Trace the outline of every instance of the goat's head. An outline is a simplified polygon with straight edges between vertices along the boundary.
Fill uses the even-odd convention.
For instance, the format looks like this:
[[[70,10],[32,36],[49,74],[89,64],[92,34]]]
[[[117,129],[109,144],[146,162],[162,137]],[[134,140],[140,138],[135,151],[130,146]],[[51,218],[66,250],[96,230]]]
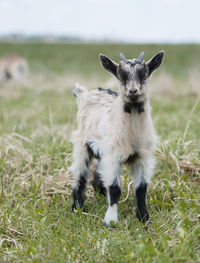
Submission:
[[[121,62],[118,64],[102,54],[100,54],[100,60],[104,68],[108,71],[115,75],[121,83],[120,88],[120,93],[123,97],[125,102],[130,103],[141,102],[145,100],[147,95],[147,81],[153,71],[157,69],[161,65],[164,54],[164,51],[160,51],[151,59],[147,62],[144,61],[144,52],[141,53],[137,59],[126,59],[122,52],[120,55]]]

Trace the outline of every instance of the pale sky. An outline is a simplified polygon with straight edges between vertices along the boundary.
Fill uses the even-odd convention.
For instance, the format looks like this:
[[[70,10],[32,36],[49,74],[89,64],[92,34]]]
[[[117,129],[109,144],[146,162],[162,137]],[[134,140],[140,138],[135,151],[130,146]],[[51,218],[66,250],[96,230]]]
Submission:
[[[0,34],[18,33],[33,34],[51,34],[80,36],[87,39],[95,39],[100,40],[105,38],[133,42],[200,42],[200,0],[0,0]]]

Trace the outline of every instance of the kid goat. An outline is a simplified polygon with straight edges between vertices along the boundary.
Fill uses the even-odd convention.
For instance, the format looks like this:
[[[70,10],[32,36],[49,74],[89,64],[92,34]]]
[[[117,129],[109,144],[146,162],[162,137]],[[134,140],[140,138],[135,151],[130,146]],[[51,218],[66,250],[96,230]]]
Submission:
[[[78,207],[82,208],[85,200],[85,189],[88,177],[91,161],[95,160],[96,166],[93,183],[94,189],[99,188],[101,193],[107,193],[108,201],[108,208],[103,223],[108,227],[111,221],[118,222],[117,204],[120,198],[121,191],[120,186],[120,168],[122,164],[127,163],[131,166],[131,176],[134,181],[134,188],[137,201],[137,216],[140,221],[145,222],[149,219],[146,203],[146,198],[147,188],[155,165],[154,154],[157,138],[153,125],[151,115],[151,108],[149,102],[149,98],[148,79],[154,70],[160,66],[164,55],[162,50],[146,63],[144,60],[144,51],[139,55],[138,59],[131,59],[127,60],[123,54],[120,54],[120,63],[118,64],[100,53],[100,61],[105,69],[116,76],[120,83],[119,93],[100,88],[90,91],[76,83],[73,89],[73,94],[77,97],[78,107],[77,121],[78,125],[78,129],[72,133],[72,141],[74,145],[73,160],[71,171],[74,179],[73,192],[74,202],[72,206],[72,210]]]

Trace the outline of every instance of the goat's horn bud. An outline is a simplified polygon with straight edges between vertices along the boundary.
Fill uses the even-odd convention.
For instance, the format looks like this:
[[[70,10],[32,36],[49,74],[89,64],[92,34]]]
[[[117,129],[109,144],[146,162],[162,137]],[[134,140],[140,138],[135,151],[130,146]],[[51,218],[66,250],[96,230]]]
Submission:
[[[138,58],[138,61],[142,62],[144,59],[144,52],[141,52]]]
[[[127,62],[127,60],[123,53],[120,53],[120,59],[125,62]]]

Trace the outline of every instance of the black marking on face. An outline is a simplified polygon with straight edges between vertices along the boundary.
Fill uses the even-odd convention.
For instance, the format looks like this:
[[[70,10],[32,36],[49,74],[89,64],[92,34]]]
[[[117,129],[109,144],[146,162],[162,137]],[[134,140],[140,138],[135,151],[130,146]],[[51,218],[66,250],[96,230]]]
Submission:
[[[109,187],[110,200],[110,204],[111,206],[117,203],[118,203],[119,200],[121,195],[121,189],[118,183],[117,184],[117,180],[115,180],[113,184]]]
[[[149,215],[147,209],[146,202],[147,186],[148,186],[147,183],[143,182],[142,182],[136,190],[137,206],[137,217],[139,220],[140,221],[144,223],[149,220]]]
[[[124,110],[125,112],[130,114],[132,111],[135,111],[139,113],[139,114],[144,112],[145,111],[144,106],[145,106],[145,102],[143,101],[141,102],[136,102],[130,103],[132,102],[128,103],[128,102],[124,104]]]
[[[130,72],[125,69],[120,65],[119,68],[118,72],[120,81],[121,81],[123,85],[127,85],[126,84],[130,78]]]
[[[98,90],[106,93],[110,95],[112,95],[116,97],[119,96],[119,93],[116,92],[111,90],[112,89],[104,89],[100,87],[98,87]]]
[[[92,141],[90,141],[86,143],[87,150],[89,155],[89,159],[92,159],[93,157],[99,160],[101,159],[101,157],[99,151],[95,152],[93,151],[93,147],[92,146],[94,142]]]
[[[133,79],[138,80],[142,85],[146,79],[147,79],[148,75],[146,64],[138,60],[127,60],[127,61],[120,64],[119,67],[118,73],[119,77],[119,80],[123,83],[121,84],[126,85],[128,81],[133,80]],[[135,71],[133,70],[136,66],[136,70]],[[128,66],[125,65],[130,65]]]
[[[86,181],[87,176],[87,172],[85,170],[81,175],[79,181],[77,185],[73,190],[72,196],[73,195],[74,202],[72,206],[72,211],[78,207],[83,208],[83,206],[85,199],[85,191],[87,180]]]
[[[96,171],[94,173],[94,177],[92,182],[91,182],[96,192],[100,192],[99,193],[105,196],[106,194],[106,188],[105,188],[101,179],[101,178],[100,174]]]
[[[146,80],[148,75],[147,76],[147,71],[146,66],[144,63],[143,66],[138,68],[136,71],[137,77],[140,83],[143,84],[145,80]]]

